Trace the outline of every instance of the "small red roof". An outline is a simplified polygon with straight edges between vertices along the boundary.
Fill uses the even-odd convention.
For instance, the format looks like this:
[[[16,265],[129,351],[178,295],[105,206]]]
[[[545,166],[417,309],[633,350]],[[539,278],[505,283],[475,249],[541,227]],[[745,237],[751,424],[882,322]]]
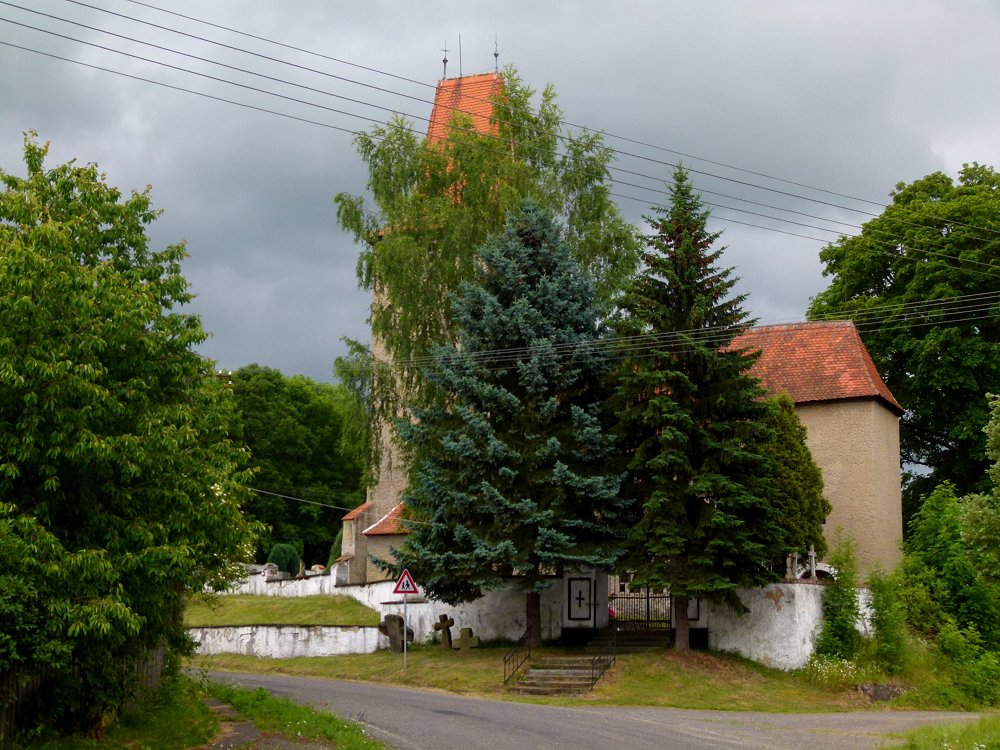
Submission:
[[[394,507],[384,516],[362,532],[364,536],[387,535],[393,535],[408,534],[407,530],[403,525],[401,521],[404,505],[403,503],[399,503]]]
[[[878,398],[901,416],[904,411],[881,378],[853,322],[847,321],[809,322],[753,328],[734,339],[730,346],[735,349],[760,349],[761,355],[751,370],[771,396],[787,394],[796,404],[864,398]]]
[[[365,502],[349,512],[342,518],[342,521],[347,521],[354,520],[362,514],[370,509],[372,506],[370,502]]]
[[[441,141],[447,137],[449,126],[455,114],[459,114],[471,117],[475,130],[483,134],[492,132],[491,119],[493,112],[493,103],[502,86],[502,76],[498,73],[487,73],[455,78],[439,80],[435,95],[435,99],[428,127],[427,136],[431,143]]]

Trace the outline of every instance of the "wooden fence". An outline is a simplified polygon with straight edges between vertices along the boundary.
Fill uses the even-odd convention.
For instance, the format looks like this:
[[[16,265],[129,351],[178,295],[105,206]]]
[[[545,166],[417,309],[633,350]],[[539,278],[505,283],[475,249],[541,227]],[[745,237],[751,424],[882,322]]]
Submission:
[[[23,665],[0,672],[0,750],[6,750],[12,747],[16,731],[18,708],[52,676],[51,671],[43,668]],[[156,689],[163,679],[165,668],[165,649],[162,645],[151,649],[132,658],[125,666],[131,674],[136,691],[131,700],[140,700],[143,694]]]

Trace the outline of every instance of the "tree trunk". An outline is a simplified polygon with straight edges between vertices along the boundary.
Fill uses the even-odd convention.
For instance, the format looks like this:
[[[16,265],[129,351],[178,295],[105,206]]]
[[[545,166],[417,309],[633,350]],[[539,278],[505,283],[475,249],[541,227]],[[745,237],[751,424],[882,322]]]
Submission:
[[[690,651],[690,625],[688,617],[688,597],[684,596],[675,596],[673,599],[674,606],[675,630],[675,638],[674,647],[676,651],[686,652]]]
[[[526,594],[526,625],[529,632],[529,641],[531,648],[538,648],[541,644],[541,625],[540,592],[530,592]]]

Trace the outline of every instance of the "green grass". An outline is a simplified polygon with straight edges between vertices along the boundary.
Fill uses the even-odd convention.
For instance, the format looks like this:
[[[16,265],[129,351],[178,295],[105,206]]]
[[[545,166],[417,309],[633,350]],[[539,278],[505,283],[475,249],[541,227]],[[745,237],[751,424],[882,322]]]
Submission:
[[[771,669],[732,655],[697,652],[684,655],[667,650],[618,656],[616,667],[588,694],[575,698],[529,698],[508,694],[503,685],[503,658],[508,646],[487,646],[465,652],[446,651],[432,644],[412,645],[408,655],[408,670],[402,671],[402,657],[383,650],[369,655],[276,659],[227,654],[196,658],[194,662],[199,668],[354,680],[438,690],[459,694],[566,705],[620,705],[768,711],[839,711],[865,708],[867,704],[854,688],[829,688],[811,684],[804,675]],[[566,650],[542,649],[541,655],[566,655]]]
[[[244,625],[284,625],[377,626],[380,620],[378,613],[347,596],[272,597],[243,595],[222,595],[218,596],[199,596],[192,599],[185,608],[184,622],[186,627],[234,626]]]
[[[99,740],[89,739],[76,736],[55,738],[44,737],[25,745],[32,750],[181,750],[206,743],[217,733],[218,723],[211,711],[204,705],[201,688],[190,680],[179,678],[135,710],[127,714]]]
[[[385,745],[365,735],[360,725],[340,719],[332,714],[321,712],[294,702],[289,699],[276,697],[262,689],[252,690],[216,683],[208,683],[207,690],[212,696],[231,705],[242,715],[263,731],[278,732],[291,737],[317,739],[332,743],[339,750],[384,750]]]
[[[993,715],[984,717],[976,722],[928,726],[906,733],[904,745],[900,746],[906,750],[993,750],[1000,747],[1000,716]]]

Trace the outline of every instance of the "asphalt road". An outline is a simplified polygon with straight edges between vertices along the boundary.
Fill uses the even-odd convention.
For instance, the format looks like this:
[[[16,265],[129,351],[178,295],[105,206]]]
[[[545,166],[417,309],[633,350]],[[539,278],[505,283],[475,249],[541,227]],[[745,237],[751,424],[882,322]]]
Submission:
[[[891,734],[926,724],[977,719],[976,715],[959,713],[883,711],[811,714],[784,714],[621,707],[563,707],[471,698],[411,689],[324,679],[229,673],[210,673],[213,679],[266,690],[364,724],[370,734],[397,750],[441,750],[446,747],[467,750],[604,750],[615,747],[627,747],[631,750],[659,750],[717,748],[768,748],[776,750],[860,750],[895,744]]]

